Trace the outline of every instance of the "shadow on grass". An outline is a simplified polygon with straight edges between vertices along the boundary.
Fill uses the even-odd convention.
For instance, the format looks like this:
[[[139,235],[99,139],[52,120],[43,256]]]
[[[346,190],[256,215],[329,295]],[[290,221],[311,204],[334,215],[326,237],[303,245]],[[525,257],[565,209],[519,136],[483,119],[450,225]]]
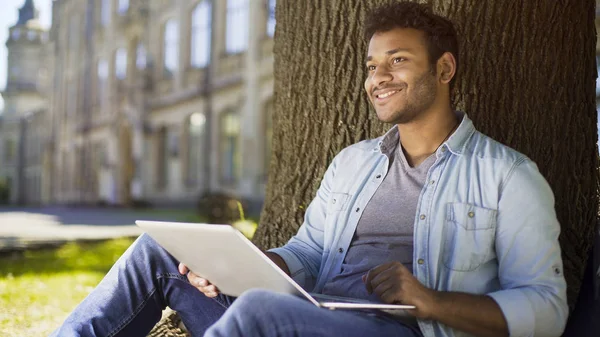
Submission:
[[[0,257],[0,279],[11,275],[14,277],[25,275],[44,275],[66,273],[71,273],[81,271],[106,273],[111,267],[114,262],[131,244],[136,239],[132,238],[123,238],[119,239],[97,242],[73,242],[67,243],[56,248],[27,251],[18,254],[6,255]]]

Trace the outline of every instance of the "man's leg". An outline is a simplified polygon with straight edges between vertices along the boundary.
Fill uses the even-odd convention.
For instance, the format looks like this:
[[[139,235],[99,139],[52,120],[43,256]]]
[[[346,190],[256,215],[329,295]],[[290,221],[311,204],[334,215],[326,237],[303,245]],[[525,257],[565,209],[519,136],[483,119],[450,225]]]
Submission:
[[[188,329],[196,335],[200,335],[223,314],[233,299],[223,295],[213,299],[207,297],[188,283],[186,276],[180,275],[177,268],[178,262],[152,239],[145,234],[137,239],[119,259],[100,283],[70,315],[63,324],[52,336],[68,337],[73,336],[145,336],[159,320],[163,309],[168,306],[177,311]]]
[[[240,336],[251,337],[256,336],[267,337],[274,336],[281,337],[292,336],[296,337],[307,336],[340,336],[349,337],[382,336],[414,337],[421,336],[418,332],[388,317],[370,316],[363,312],[337,310],[333,311],[317,307],[310,302],[292,295],[278,294],[263,290],[252,290],[239,297],[219,320],[206,332],[205,337],[235,337]]]

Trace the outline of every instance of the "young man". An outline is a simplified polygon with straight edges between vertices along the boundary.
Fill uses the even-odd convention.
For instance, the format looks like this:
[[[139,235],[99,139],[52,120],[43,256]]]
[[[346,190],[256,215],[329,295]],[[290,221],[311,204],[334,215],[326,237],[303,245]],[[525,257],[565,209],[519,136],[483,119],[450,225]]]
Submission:
[[[467,336],[560,336],[567,319],[566,289],[558,240],[559,231],[552,192],[532,161],[523,155],[479,133],[466,115],[451,110],[450,91],[458,65],[458,48],[455,30],[450,22],[418,4],[400,2],[376,9],[368,16],[365,35],[369,40],[366,68],[365,90],[380,120],[394,125],[384,136],[352,145],[339,153],[330,166],[297,234],[283,247],[271,250],[267,255],[306,289],[320,293],[415,305],[414,318],[401,321],[383,314],[321,309],[300,298],[261,290],[249,291],[237,299],[220,294],[217,288],[180,265],[147,236],[141,236],[115,265],[101,283],[56,332],[56,336],[143,336],[158,321],[162,309],[167,305],[177,310],[193,335],[220,336]]]

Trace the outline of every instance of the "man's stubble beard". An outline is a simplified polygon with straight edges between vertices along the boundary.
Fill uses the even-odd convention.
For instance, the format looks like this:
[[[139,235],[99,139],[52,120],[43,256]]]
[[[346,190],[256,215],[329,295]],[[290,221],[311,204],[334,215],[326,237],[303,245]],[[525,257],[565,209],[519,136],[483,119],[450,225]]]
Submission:
[[[436,97],[436,75],[430,71],[427,71],[417,78],[413,87],[416,91],[409,97],[407,97],[407,101],[404,108],[394,113],[395,119],[389,123],[398,124],[406,124],[412,122],[420,115],[434,104]]]

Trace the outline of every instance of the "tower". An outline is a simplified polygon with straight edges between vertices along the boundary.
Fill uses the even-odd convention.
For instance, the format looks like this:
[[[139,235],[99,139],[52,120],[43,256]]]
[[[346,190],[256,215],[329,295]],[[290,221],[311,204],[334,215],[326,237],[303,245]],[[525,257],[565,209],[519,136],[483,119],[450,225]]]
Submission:
[[[19,16],[16,24],[9,28],[9,36],[6,42],[8,52],[7,65],[7,76],[6,87],[2,93],[5,103],[0,130],[0,179],[9,185],[11,203],[24,202],[24,170],[27,164],[24,152],[27,148],[25,142],[27,134],[28,118],[46,106],[46,99],[42,85],[46,72],[44,65],[44,48],[47,37],[46,32],[38,21],[38,12],[32,0],[26,0],[19,10]]]

